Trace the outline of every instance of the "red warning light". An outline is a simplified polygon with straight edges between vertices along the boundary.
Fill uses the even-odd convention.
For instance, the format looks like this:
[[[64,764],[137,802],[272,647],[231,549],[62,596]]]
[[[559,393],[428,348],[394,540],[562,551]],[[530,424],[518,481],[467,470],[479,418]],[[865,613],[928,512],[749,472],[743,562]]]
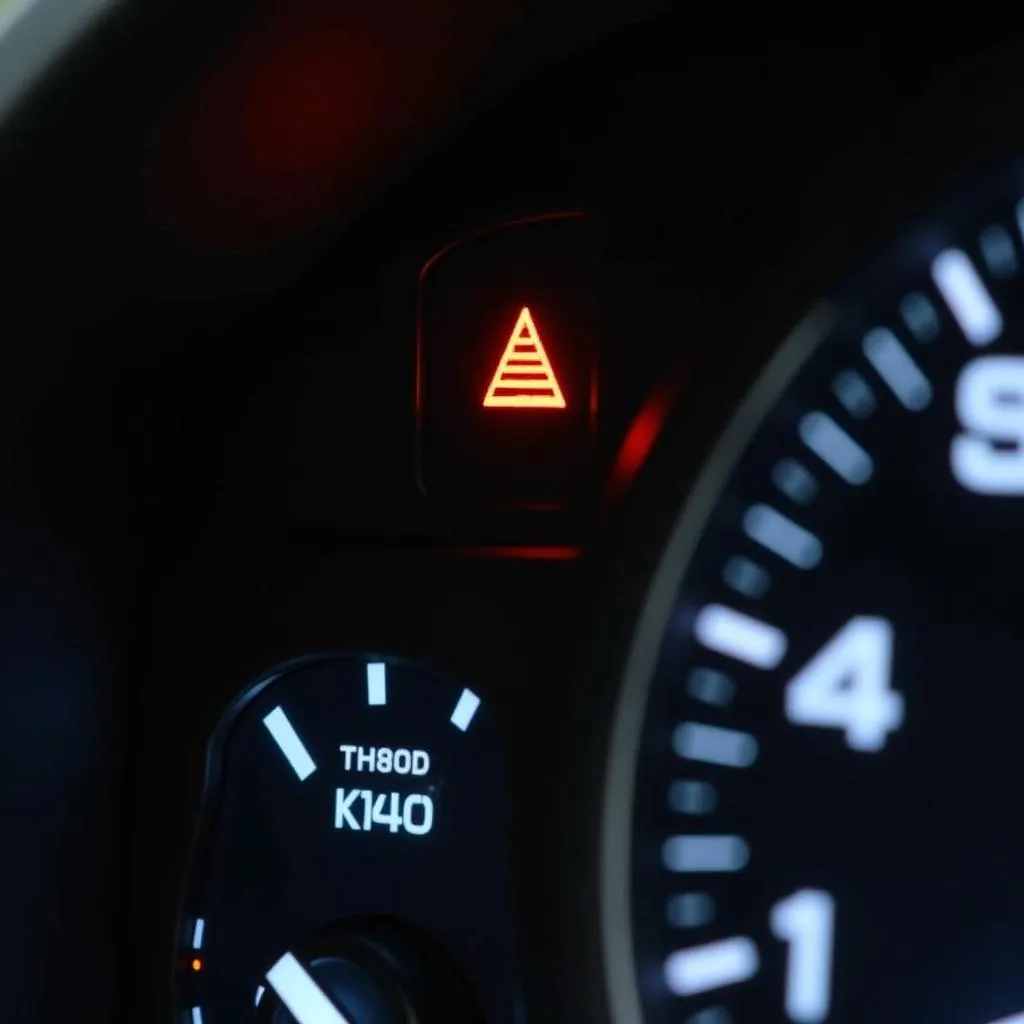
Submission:
[[[483,401],[483,407],[530,408],[567,408],[564,397],[528,308],[524,306],[510,337]]]
[[[191,960],[190,966],[193,972],[198,973],[202,971],[203,967],[203,962],[201,958],[197,957]]]

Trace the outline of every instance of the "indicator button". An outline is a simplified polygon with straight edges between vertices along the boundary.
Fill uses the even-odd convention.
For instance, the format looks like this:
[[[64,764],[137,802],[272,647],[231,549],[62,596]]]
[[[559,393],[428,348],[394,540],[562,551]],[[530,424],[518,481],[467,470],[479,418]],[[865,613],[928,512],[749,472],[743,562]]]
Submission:
[[[597,411],[597,371],[599,346],[598,275],[601,248],[598,227],[582,214],[566,214],[510,223],[475,234],[446,248],[429,262],[421,274],[419,295],[418,412],[420,483],[428,496],[459,506],[564,507],[586,486],[592,462]]]
[[[528,308],[524,306],[517,321],[484,399],[483,406],[491,408],[549,408],[564,409],[566,405],[562,392]]]

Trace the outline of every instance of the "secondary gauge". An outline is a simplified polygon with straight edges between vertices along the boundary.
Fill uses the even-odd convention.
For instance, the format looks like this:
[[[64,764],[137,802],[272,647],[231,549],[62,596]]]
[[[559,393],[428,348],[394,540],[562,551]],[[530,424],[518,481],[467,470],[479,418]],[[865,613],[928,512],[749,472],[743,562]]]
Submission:
[[[714,452],[679,515],[646,599],[623,678],[608,764],[602,844],[602,945],[616,1024],[907,1023],[984,1024],[1024,1021],[1024,792],[1021,586],[1024,557],[1024,162],[969,182],[809,313],[764,372]]]
[[[276,670],[260,681],[229,711],[211,744],[206,797],[181,927],[176,985],[182,1019],[189,1024],[394,1024],[517,1020],[518,996],[506,858],[506,791],[500,741],[486,706],[474,691],[412,664],[395,660],[332,656],[308,659]]]

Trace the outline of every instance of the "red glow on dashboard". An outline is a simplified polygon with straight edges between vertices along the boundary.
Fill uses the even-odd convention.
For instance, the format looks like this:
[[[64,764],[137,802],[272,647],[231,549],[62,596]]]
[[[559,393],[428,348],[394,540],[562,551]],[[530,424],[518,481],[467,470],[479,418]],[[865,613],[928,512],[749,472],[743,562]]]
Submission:
[[[567,408],[564,396],[528,307],[524,306],[512,331],[483,401],[483,407],[528,408]]]
[[[449,554],[467,557],[521,560],[570,561],[581,557],[582,549],[576,546],[483,545],[468,547],[447,549]]]
[[[348,161],[352,139],[371,132],[376,112],[382,107],[387,86],[387,57],[367,34],[350,32],[340,25],[311,25],[268,56],[252,79],[240,109],[240,140],[253,170],[270,178],[302,184],[302,190],[312,197],[326,190],[336,170]]]
[[[190,964],[191,970],[195,973],[200,973],[203,969],[203,962],[201,958],[196,957],[191,960]]]
[[[613,497],[619,497],[631,486],[640,470],[648,459],[655,444],[661,434],[686,382],[685,367],[679,367],[669,373],[648,397],[634,418],[626,432],[617,454],[610,477],[610,489]]]
[[[153,159],[149,192],[156,215],[193,240],[223,248],[248,248],[276,241],[283,235],[308,229],[354,202],[433,131],[486,52],[512,10],[512,0],[486,5],[464,5],[458,0],[424,4],[416,0],[376,0],[368,5],[325,0],[273,0],[264,5],[177,101],[158,132]]]

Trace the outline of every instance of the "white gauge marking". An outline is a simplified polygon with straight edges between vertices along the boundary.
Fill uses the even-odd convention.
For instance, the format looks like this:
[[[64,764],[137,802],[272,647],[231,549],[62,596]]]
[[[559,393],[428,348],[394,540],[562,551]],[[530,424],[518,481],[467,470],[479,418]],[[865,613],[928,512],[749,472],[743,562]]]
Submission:
[[[783,658],[787,647],[787,639],[783,631],[761,621],[719,604],[706,605],[698,614],[694,626],[695,636],[703,646],[755,667],[767,669],[775,668]]]
[[[469,689],[464,689],[450,717],[450,722],[463,732],[467,730],[481,702],[480,698]]]
[[[316,770],[316,765],[282,708],[278,706],[263,718],[264,724],[300,780],[303,781]]]
[[[685,758],[723,766],[742,768],[748,767],[756,761],[758,750],[757,740],[751,734],[736,730],[695,722],[684,722],[677,726],[673,734],[673,749],[678,756]]]
[[[936,309],[930,300],[921,293],[914,292],[905,296],[899,303],[900,312],[906,325],[917,341],[927,343],[935,340],[940,331],[940,322]]]
[[[861,485],[869,480],[873,472],[873,461],[868,453],[830,417],[820,411],[807,413],[800,421],[798,431],[802,441],[846,482],[852,485]]]
[[[749,848],[745,840],[736,835],[682,835],[670,837],[663,846],[663,862],[668,869],[677,872],[734,872],[742,870],[749,861]]]
[[[714,810],[717,805],[717,793],[713,786],[708,783],[694,780],[677,780],[670,785],[669,792],[669,805],[671,809],[679,813],[688,814],[707,814]]]
[[[903,346],[892,332],[884,328],[875,328],[866,334],[862,343],[864,354],[880,377],[904,407],[912,411],[920,411],[931,403],[933,396],[931,384]]]
[[[725,706],[731,703],[735,688],[733,682],[722,672],[704,667],[696,667],[689,673],[687,681],[687,690],[690,696],[704,703],[720,706]]]
[[[729,1011],[721,1007],[713,1007],[708,1009],[702,1010],[686,1019],[684,1024],[733,1024],[733,1018]]]
[[[265,993],[265,989],[263,985],[258,985],[256,991],[255,996],[254,1005],[258,1007]]]
[[[979,247],[989,272],[998,277],[1012,277],[1018,269],[1017,254],[1010,234],[1000,225],[992,225],[981,232],[979,239]]]
[[[846,370],[839,373],[833,381],[833,391],[840,402],[849,414],[860,419],[867,418],[875,409],[877,404],[874,394],[864,379],[860,374],[850,370]]]
[[[191,1016],[192,1024],[203,1024],[203,1016],[201,1008],[198,1006],[193,1006],[191,1009]]]
[[[990,1024],[1024,1024],[1024,1013],[1018,1013],[990,1022]]]
[[[286,1008],[299,1024],[349,1024],[348,1020],[332,1002],[296,958],[287,952],[267,972],[266,979]]]
[[[810,569],[818,565],[822,556],[822,543],[816,536],[770,506],[763,504],[757,504],[750,507],[744,515],[743,526],[745,534],[759,544],[799,568]]]
[[[715,903],[710,895],[700,892],[676,894],[669,899],[666,908],[666,915],[668,922],[672,927],[681,928],[693,928],[703,926],[715,918]]]
[[[205,922],[203,918],[197,918],[193,930],[192,945],[194,950],[201,950],[203,941],[205,928]]]
[[[794,459],[784,458],[773,469],[772,478],[774,485],[791,500],[799,504],[807,504],[815,497],[818,487],[817,482],[807,469]]]
[[[1003,318],[970,259],[963,251],[951,248],[940,253],[932,262],[930,274],[967,340],[975,346],[986,346],[999,337],[1003,328]]]
[[[770,582],[769,574],[761,566],[742,556],[734,556],[728,560],[723,568],[722,576],[725,583],[737,592],[753,599],[761,598],[767,590]]]
[[[367,680],[367,696],[368,704],[372,706],[381,706],[387,704],[387,689],[386,664],[382,662],[370,662],[366,664]]]
[[[760,965],[758,951],[753,941],[746,937],[733,937],[704,945],[676,951],[669,956],[664,965],[664,975],[667,986],[675,995],[686,996],[709,991],[748,980],[756,974]]]

